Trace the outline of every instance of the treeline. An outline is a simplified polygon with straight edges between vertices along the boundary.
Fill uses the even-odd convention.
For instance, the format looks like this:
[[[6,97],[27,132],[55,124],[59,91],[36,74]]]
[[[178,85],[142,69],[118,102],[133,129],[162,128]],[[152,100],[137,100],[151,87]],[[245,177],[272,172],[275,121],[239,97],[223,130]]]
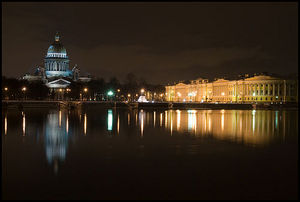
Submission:
[[[35,99],[39,100],[56,99],[59,97],[58,94],[64,94],[63,99],[77,100],[81,99],[96,100],[108,100],[106,99],[115,100],[119,100],[121,101],[130,99],[132,101],[136,100],[139,95],[141,95],[141,89],[145,90],[145,95],[151,98],[151,100],[155,100],[159,99],[161,94],[165,93],[165,89],[163,85],[155,85],[147,83],[145,80],[138,78],[132,72],[126,75],[125,81],[122,84],[117,78],[113,77],[106,81],[102,78],[95,78],[88,82],[76,82],[72,81],[68,88],[68,92],[66,89],[62,89],[61,92],[59,90],[55,92],[51,91],[42,81],[33,81],[29,82],[26,80],[19,80],[14,78],[10,78],[2,77],[2,99],[10,99],[14,100],[23,99]],[[112,92],[114,94],[108,97],[108,92]]]

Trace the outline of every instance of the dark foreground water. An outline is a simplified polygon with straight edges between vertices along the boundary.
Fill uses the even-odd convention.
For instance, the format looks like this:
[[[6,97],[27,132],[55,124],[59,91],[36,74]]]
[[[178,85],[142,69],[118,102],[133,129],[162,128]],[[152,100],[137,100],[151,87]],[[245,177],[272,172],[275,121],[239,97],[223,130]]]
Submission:
[[[124,109],[106,109],[97,107],[84,110],[66,111],[40,109],[20,111],[14,110],[2,111],[2,198],[7,199],[298,199],[298,111],[236,110],[141,110],[131,111]]]

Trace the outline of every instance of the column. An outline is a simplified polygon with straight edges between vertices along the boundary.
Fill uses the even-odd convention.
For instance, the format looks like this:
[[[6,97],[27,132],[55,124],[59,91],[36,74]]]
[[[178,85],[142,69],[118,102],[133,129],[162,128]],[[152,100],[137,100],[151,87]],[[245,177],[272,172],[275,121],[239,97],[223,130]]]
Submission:
[[[270,93],[270,83],[268,83],[268,92],[267,94],[269,97]]]
[[[257,85],[258,88],[257,93],[258,91],[257,95],[260,95],[260,91],[261,85],[260,83],[258,84]]]
[[[273,85],[273,90],[272,88],[273,94],[273,96],[275,96],[275,92],[276,88],[275,87],[275,83],[271,84]]]
[[[265,96],[265,82],[263,85],[263,96]]]

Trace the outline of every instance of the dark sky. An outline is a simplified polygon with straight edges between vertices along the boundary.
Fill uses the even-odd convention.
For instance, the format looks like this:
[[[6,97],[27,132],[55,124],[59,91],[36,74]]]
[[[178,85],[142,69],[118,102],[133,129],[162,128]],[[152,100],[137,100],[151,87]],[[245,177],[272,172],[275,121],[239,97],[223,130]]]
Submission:
[[[84,71],[98,77],[108,78],[115,76],[122,81],[127,73],[133,72],[139,77],[143,77],[147,82],[164,84],[168,82],[203,77],[211,78],[224,75],[244,73],[264,72],[271,72],[281,74],[298,73],[298,12],[297,3],[184,3],[79,3],[66,2],[62,3],[2,3],[2,75],[12,77],[18,77],[31,70],[34,66],[43,64],[43,59],[51,42],[53,42],[56,31],[60,32],[62,36],[61,40],[64,45],[71,60],[70,68],[76,64]]]

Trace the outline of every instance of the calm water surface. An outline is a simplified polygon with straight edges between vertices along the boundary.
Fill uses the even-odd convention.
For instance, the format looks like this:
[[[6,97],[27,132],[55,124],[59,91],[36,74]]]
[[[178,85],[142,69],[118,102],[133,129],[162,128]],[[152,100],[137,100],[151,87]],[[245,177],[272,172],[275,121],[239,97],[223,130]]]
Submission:
[[[2,111],[2,194],[4,199],[298,199],[298,111],[242,110],[144,110],[110,109],[96,107],[83,110],[60,110],[40,109],[19,111],[13,110]]]

